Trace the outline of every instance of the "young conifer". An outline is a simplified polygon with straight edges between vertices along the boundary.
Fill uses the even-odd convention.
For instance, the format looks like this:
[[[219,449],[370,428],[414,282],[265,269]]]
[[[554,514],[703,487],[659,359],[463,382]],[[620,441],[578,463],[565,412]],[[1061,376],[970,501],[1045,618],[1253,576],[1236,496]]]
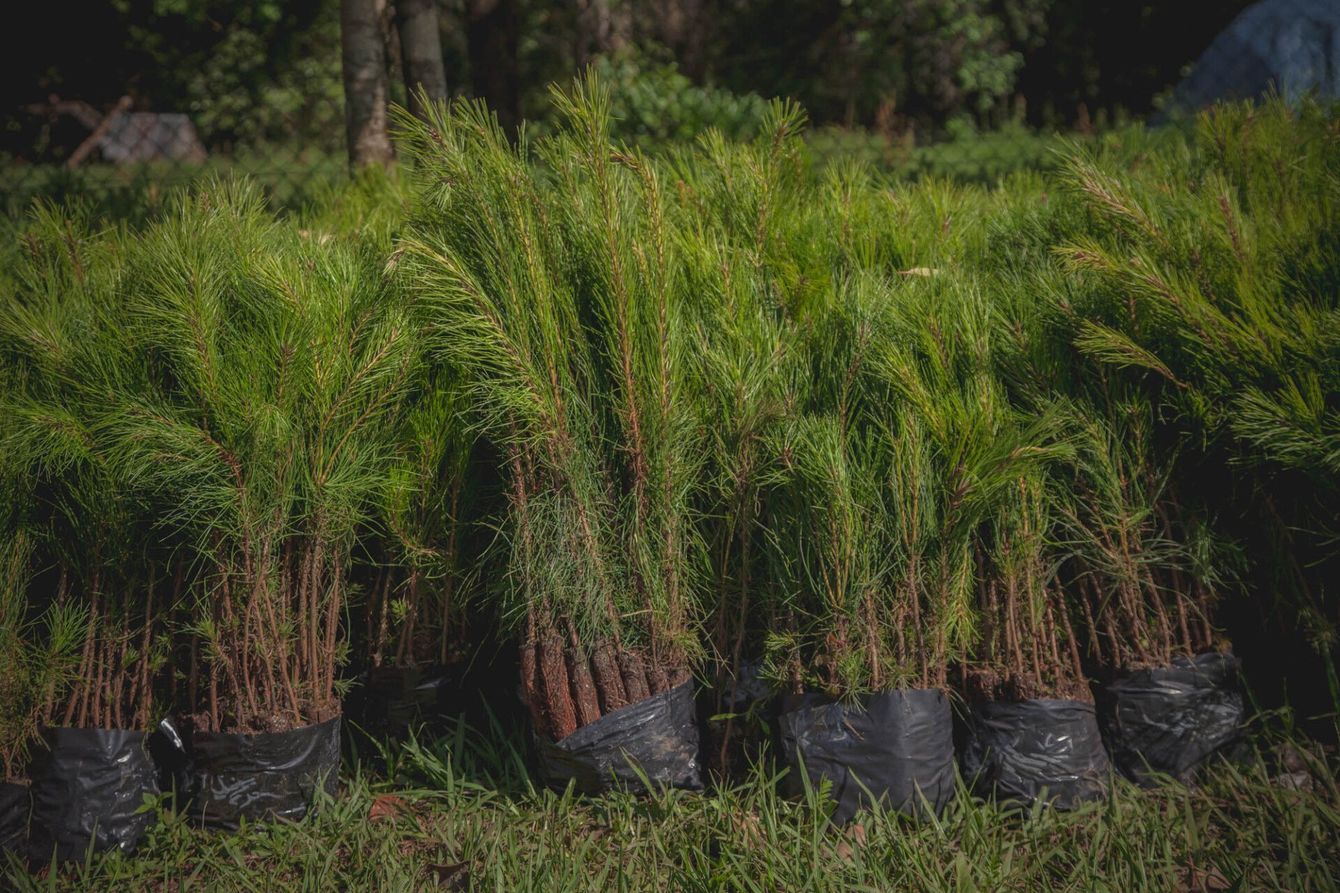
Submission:
[[[82,617],[77,660],[68,684],[47,684],[43,689],[38,714],[45,725],[145,730],[156,717],[158,677],[166,659],[165,617],[173,597],[167,555],[146,537],[145,517],[127,481],[105,453],[103,438],[108,402],[113,392],[138,393],[145,387],[146,371],[133,357],[124,336],[127,239],[116,233],[94,233],[76,208],[67,215],[43,205],[25,231],[13,276],[13,295],[0,310],[0,341],[12,365],[2,407],[7,421],[0,444],[26,498],[28,518],[18,520],[16,530],[26,529],[41,563],[54,569],[53,591],[32,608],[39,614],[46,609],[54,653],[62,653],[70,640],[69,619]],[[26,610],[11,617],[20,626],[34,621],[35,613]],[[24,604],[22,586],[13,593],[15,612]]]
[[[425,123],[403,120],[422,185],[419,208],[397,255],[417,294],[435,306],[442,356],[463,373],[484,434],[502,452],[509,489],[505,589],[508,616],[521,635],[523,688],[538,729],[556,741],[609,712],[685,682],[698,657],[699,536],[691,501],[700,481],[702,435],[686,383],[692,362],[687,350],[684,284],[660,173],[646,157],[610,145],[607,91],[593,79],[554,99],[569,124],[560,134],[533,147],[523,133],[515,148],[487,110],[467,102],[431,110]]]

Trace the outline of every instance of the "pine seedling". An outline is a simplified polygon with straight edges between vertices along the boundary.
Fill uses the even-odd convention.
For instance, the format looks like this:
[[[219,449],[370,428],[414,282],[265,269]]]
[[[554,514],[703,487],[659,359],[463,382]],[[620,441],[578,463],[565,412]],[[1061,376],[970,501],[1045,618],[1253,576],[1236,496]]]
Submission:
[[[365,609],[370,664],[401,667],[446,666],[458,659],[467,631],[465,605],[471,574],[461,554],[466,530],[467,490],[472,441],[466,425],[468,410],[461,391],[442,369],[421,381],[421,390],[401,419],[397,450],[380,515],[380,566],[370,589]]]
[[[42,205],[23,236],[19,261],[12,273],[15,293],[0,312],[0,340],[13,363],[11,385],[1,397],[9,423],[0,437],[7,458],[31,499],[30,519],[23,525],[35,535],[39,561],[57,566],[54,592],[49,598],[51,630],[65,633],[71,616],[83,617],[77,668],[68,686],[49,686],[41,707],[42,721],[51,726],[146,729],[155,718],[155,691],[165,659],[164,615],[173,597],[161,570],[167,558],[151,549],[139,525],[143,517],[127,482],[102,451],[102,425],[112,393],[143,388],[146,370],[130,355],[124,329],[125,238],[116,232],[93,233],[76,208],[67,214]]]
[[[434,305],[441,356],[462,371],[484,435],[502,452],[509,491],[506,536],[504,613],[521,635],[523,687],[538,729],[556,741],[614,709],[681,684],[698,658],[700,537],[691,500],[700,483],[701,433],[686,384],[690,366],[683,287],[660,174],[646,158],[609,144],[607,91],[592,78],[554,100],[569,122],[565,131],[532,148],[523,133],[515,149],[485,108],[467,103],[433,110],[425,124],[403,121],[421,180],[420,207],[396,256],[423,300]]]
[[[1082,641],[1076,633],[1078,609],[1066,590],[1060,568],[1065,553],[1056,547],[1056,520],[1053,489],[1059,484],[1043,470],[1022,474],[981,537],[977,550],[980,633],[970,659],[963,664],[966,690],[980,700],[1066,699],[1092,701],[1081,652]]]
[[[201,730],[278,731],[322,721],[338,714],[337,669],[346,657],[343,633],[352,543],[388,482],[398,414],[417,358],[414,321],[394,290],[382,288],[378,263],[353,242],[309,240],[273,222],[253,190],[244,185],[211,183],[196,192],[145,234],[130,264],[124,325],[136,362],[152,372],[148,382],[110,392],[98,428],[108,462],[156,512],[159,527],[178,539],[192,560],[188,703]]]
[[[1212,562],[1192,560],[1186,523],[1170,481],[1171,459],[1160,459],[1155,447],[1151,408],[1137,399],[1117,406],[1110,420],[1091,416],[1079,421],[1072,492],[1058,502],[1060,515],[1069,531],[1069,546],[1077,560],[1089,644],[1102,667],[1112,670],[1169,665],[1174,656],[1192,656],[1216,647],[1220,641],[1213,621],[1218,589]]]
[[[75,675],[87,619],[87,606],[72,600],[50,604],[43,608],[34,606],[31,587],[34,541],[23,529],[9,529],[0,536],[0,781],[19,781],[26,771],[29,755],[44,719],[54,715],[56,702],[65,698]]]

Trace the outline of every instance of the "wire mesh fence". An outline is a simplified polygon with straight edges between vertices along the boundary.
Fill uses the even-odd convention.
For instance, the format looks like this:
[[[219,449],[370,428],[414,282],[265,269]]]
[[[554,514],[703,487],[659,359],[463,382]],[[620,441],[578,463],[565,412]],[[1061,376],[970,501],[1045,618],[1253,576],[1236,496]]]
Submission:
[[[253,96],[216,94],[190,108],[158,109],[125,94],[112,102],[95,103],[53,93],[43,101],[8,110],[0,120],[0,215],[20,217],[38,200],[84,203],[96,216],[131,220],[153,214],[174,193],[211,176],[246,175],[260,185],[274,208],[291,209],[347,177],[343,98],[337,79],[324,76],[306,82],[289,79],[264,90],[264,102],[255,103]]]
[[[215,175],[249,177],[262,188],[273,208],[294,210],[348,177],[342,91],[326,89],[275,90],[274,102],[251,113],[264,124],[239,135],[234,128],[216,125],[214,108],[227,97],[212,97],[206,113],[148,109],[126,97],[102,105],[52,95],[46,102],[16,109],[7,118],[8,134],[0,145],[0,215],[20,219],[36,200],[82,203],[97,217],[135,222],[156,214],[174,193]],[[933,176],[985,184],[1015,169],[1044,167],[1056,163],[1055,149],[1070,138],[1014,125],[991,131],[950,133],[933,142],[857,129],[818,127],[810,132],[809,144],[819,164],[853,158],[902,178]],[[630,126],[622,138],[641,143],[645,137]]]

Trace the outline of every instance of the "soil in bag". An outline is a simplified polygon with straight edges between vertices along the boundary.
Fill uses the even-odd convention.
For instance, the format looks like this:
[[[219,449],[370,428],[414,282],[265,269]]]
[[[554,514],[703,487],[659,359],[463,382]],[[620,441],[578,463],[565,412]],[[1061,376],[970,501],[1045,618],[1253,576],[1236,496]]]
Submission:
[[[145,731],[68,728],[52,728],[42,731],[43,745],[37,748],[30,771],[32,804],[29,852],[35,862],[83,860],[88,850],[132,852],[155,820],[153,811],[140,811],[146,795],[159,794],[158,771],[149,753]]]
[[[1093,705],[1082,701],[1055,699],[1031,699],[1020,701],[989,701],[971,705],[968,709],[962,758],[963,775],[979,795],[1028,805],[1041,800],[1064,810],[1104,795],[1111,772]]]
[[[939,814],[954,793],[954,755],[952,713],[946,695],[938,689],[897,690],[867,696],[847,705],[822,694],[805,694],[788,706],[779,721],[783,755],[791,769],[783,785],[788,796],[802,796],[806,780],[815,788],[828,779],[836,806],[831,820],[844,824],[859,811],[875,804],[910,815]]]
[[[1140,784],[1150,784],[1161,774],[1186,782],[1192,781],[1197,769],[1215,756],[1228,755],[1241,743],[1244,720],[1244,702],[1238,680],[1238,661],[1231,654],[1205,653],[1192,658],[1177,657],[1172,666],[1136,670],[1095,688],[1100,719],[1115,766],[1125,775]]]
[[[337,787],[340,756],[340,717],[322,723],[281,732],[251,734],[199,732],[192,734],[188,768],[191,817],[202,826],[219,830],[236,830],[244,819],[249,822],[278,819],[299,820],[305,816],[319,787],[333,795]]]
[[[0,782],[0,866],[4,866],[4,854],[12,854],[22,857],[27,855],[28,828],[31,805],[30,789],[28,785],[14,782]]]
[[[580,794],[598,794],[611,789],[645,791],[643,776],[656,788],[703,789],[699,760],[699,737],[692,681],[608,713],[556,742],[541,740],[538,745],[541,770],[549,786],[563,790],[571,781]]]

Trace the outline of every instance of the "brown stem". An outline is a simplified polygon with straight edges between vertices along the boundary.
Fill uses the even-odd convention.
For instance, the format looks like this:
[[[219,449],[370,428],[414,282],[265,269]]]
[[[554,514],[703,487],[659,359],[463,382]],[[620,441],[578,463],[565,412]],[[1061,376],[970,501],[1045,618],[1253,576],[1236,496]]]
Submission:
[[[125,686],[128,675],[125,671],[126,654],[130,636],[130,629],[124,628],[119,631],[114,645],[108,648],[114,656],[109,665],[109,691],[111,703],[110,716],[114,728],[125,729],[123,703]]]
[[[527,641],[521,645],[521,676],[524,698],[537,734],[556,739],[544,709],[543,684],[539,677],[539,644],[528,634]]]
[[[420,571],[411,567],[406,585],[406,602],[405,619],[398,636],[396,655],[396,663],[401,666],[410,666],[415,663],[414,656],[413,641],[415,633],[415,620],[418,610],[420,582]]]
[[[1082,681],[1085,679],[1082,662],[1068,607],[1064,603],[1063,597],[1059,611],[1063,624],[1073,671],[1075,678]]]
[[[271,628],[273,661],[278,663],[279,678],[282,682],[289,707],[295,723],[301,724],[301,706],[295,681],[291,673],[289,658],[289,649],[286,645],[275,609],[276,598],[266,597],[263,601],[266,616]],[[287,601],[288,589],[283,585],[288,575],[285,571],[281,571],[281,586],[278,599],[281,606]],[[272,691],[276,690],[275,678],[267,660],[266,667],[269,681]]]
[[[628,705],[628,695],[623,681],[620,675],[614,646],[608,641],[601,641],[593,651],[592,663],[596,685],[601,701],[602,712],[607,714]]]
[[[192,633],[189,639],[189,654],[188,701],[192,715],[198,712],[200,708],[199,697],[199,670],[198,637]]]
[[[257,606],[254,580],[248,572],[245,578],[251,585],[245,595],[243,601],[241,646],[237,653],[242,691],[247,699],[247,705],[253,718],[261,715],[256,696],[256,687],[251,676],[253,642],[251,631]],[[224,587],[230,587],[229,578],[225,577]]]
[[[617,655],[627,697],[630,704],[638,703],[651,695],[647,680],[646,668],[640,654],[633,651],[619,651]]]
[[[570,693],[570,684],[561,639],[553,634],[542,638],[540,649],[540,679],[543,686],[547,714],[550,721],[550,730],[555,740],[559,742],[576,730],[578,724]]]
[[[218,686],[218,672],[217,663],[211,663],[209,674],[209,706],[212,731],[221,731],[221,725],[220,708]]]
[[[92,696],[90,715],[90,724],[94,727],[106,728],[109,724],[110,712],[106,690],[109,684],[107,651],[111,645],[106,634],[101,634],[95,652],[95,683]]]
[[[1159,659],[1165,666],[1171,662],[1172,652],[1175,646],[1175,639],[1170,618],[1167,612],[1164,602],[1163,594],[1156,581],[1150,579],[1146,584],[1146,590],[1149,600],[1154,606],[1159,635]]]
[[[916,658],[920,665],[923,685],[930,687],[929,655],[925,646],[924,629],[921,616],[921,608],[920,565],[918,557],[914,555],[908,565],[906,580],[913,636],[913,647],[917,653]]]
[[[585,726],[599,719],[601,715],[596,687],[592,675],[590,666],[575,630],[570,627],[569,635],[570,645],[567,660],[573,702],[576,709],[578,727]]]
[[[439,660],[444,667],[448,662],[450,640],[453,633],[451,626],[451,616],[456,581],[459,498],[462,485],[462,477],[458,474],[452,481],[449,493],[449,528],[445,551],[447,574],[443,587],[441,611],[441,627],[439,637]]]
[[[1092,591],[1091,580],[1086,574],[1079,585],[1083,588],[1079,602],[1082,609],[1087,630],[1089,649],[1092,656],[1100,661],[1102,657],[1102,651],[1099,633],[1090,602],[1090,595]]]
[[[375,635],[371,636],[372,646],[371,660],[374,667],[380,667],[384,659],[384,651],[389,638],[390,585],[393,574],[390,568],[384,568],[380,573],[379,578],[373,589],[374,596],[373,603],[379,616]],[[370,619],[374,612],[369,612]]]
[[[1065,666],[1061,659],[1060,650],[1058,640],[1058,628],[1056,624],[1050,593],[1044,593],[1045,600],[1044,607],[1044,618],[1047,642],[1051,653],[1051,665],[1055,670],[1058,677],[1064,676]]]
[[[1014,670],[1019,673],[1026,671],[1027,663],[1023,654],[1020,634],[1018,630],[1016,614],[1017,610],[1017,594],[1015,581],[1012,576],[1006,579],[1005,592],[1005,614],[1007,641]]]
[[[330,713],[334,708],[334,682],[336,653],[339,620],[342,609],[343,577],[343,559],[338,549],[335,554],[330,583],[330,592],[327,605],[325,637],[325,649],[322,654],[324,674],[324,682],[318,707],[322,712],[317,718],[321,720],[329,717]]]
[[[88,688],[93,669],[93,652],[96,643],[99,601],[96,579],[89,592],[89,607],[81,659],[75,683],[61,724],[68,727],[77,719],[80,727],[84,726],[86,719]]]
[[[146,593],[138,657],[134,671],[129,701],[129,707],[136,728],[146,728],[148,721],[148,698],[149,694],[148,651],[150,643],[150,632],[154,610],[154,597],[158,582],[156,576],[154,564],[150,563],[148,570]]]

